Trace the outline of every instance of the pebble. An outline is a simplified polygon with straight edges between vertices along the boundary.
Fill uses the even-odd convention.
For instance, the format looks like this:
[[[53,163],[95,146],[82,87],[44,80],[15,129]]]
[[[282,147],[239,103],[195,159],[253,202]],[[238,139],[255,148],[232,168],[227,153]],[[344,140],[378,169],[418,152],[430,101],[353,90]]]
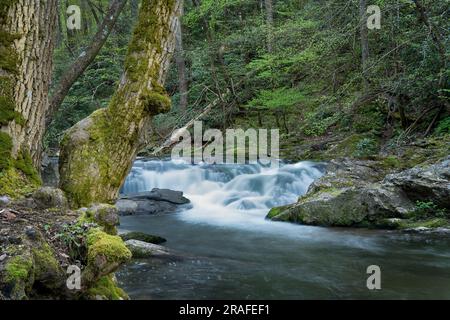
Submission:
[[[32,226],[27,226],[25,229],[25,233],[30,239],[35,240],[37,239],[37,233],[34,227]]]
[[[0,262],[1,262],[7,258],[7,256],[8,255],[4,254],[0,256]]]

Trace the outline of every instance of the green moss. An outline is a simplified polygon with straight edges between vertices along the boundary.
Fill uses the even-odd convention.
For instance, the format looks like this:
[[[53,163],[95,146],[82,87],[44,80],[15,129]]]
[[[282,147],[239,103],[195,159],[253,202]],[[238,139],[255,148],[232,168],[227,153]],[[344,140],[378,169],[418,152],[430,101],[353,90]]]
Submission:
[[[1,132],[0,133],[0,174],[6,169],[10,167],[11,163],[11,153],[13,145],[12,143],[12,139],[7,133]]]
[[[171,101],[167,94],[161,94],[157,92],[150,91],[141,97],[142,102],[144,106],[144,109],[150,114],[155,115],[161,113],[167,112],[170,108],[171,104]]]
[[[39,186],[28,183],[30,182],[25,175],[15,168],[11,167],[0,172],[0,195],[7,195],[12,198],[15,199],[19,198],[35,190]]]
[[[31,276],[33,265],[31,258],[27,258],[23,256],[17,256],[10,259],[6,265],[5,268],[6,273],[5,277],[5,281],[10,282],[27,281],[30,276]]]
[[[41,184],[42,182],[40,177],[36,169],[35,169],[29,152],[25,150],[22,150],[18,155],[16,160],[14,162],[14,167],[22,171],[30,180],[32,184],[37,186]]]
[[[405,220],[402,221],[399,225],[399,229],[411,229],[423,227],[433,229],[443,227],[450,227],[450,223],[447,219],[439,218],[431,218],[433,219],[429,219],[417,221],[413,219]]]
[[[106,204],[99,204],[101,205],[96,205],[92,207],[82,211],[80,218],[78,220],[78,224],[92,223],[96,224],[101,227],[102,231],[103,231],[111,235],[117,235],[117,229],[115,225],[111,225],[107,223],[108,219],[108,215],[113,214],[117,214],[117,210],[115,206]]]
[[[108,275],[103,277],[99,279],[93,287],[88,290],[90,296],[95,297],[99,296],[105,299],[112,300],[128,300],[129,298],[127,294],[120,288],[116,284],[114,280],[112,275]]]
[[[121,264],[131,259],[131,253],[125,245],[122,239],[118,236],[110,235],[98,229],[91,229],[88,234],[87,238],[88,250],[88,264],[95,264],[96,257],[101,256],[105,258],[110,264],[116,262]]]
[[[266,219],[272,219],[278,216],[282,213],[287,209],[288,209],[288,206],[283,206],[281,207],[275,207],[270,210],[266,217]]]
[[[35,279],[44,279],[50,275],[55,275],[61,272],[61,268],[58,261],[56,260],[54,251],[51,248],[47,243],[43,243],[41,246],[32,250],[34,261]]]
[[[398,157],[394,156],[387,156],[389,157],[382,158],[380,161],[381,166],[386,169],[401,169],[402,167],[402,165]]]

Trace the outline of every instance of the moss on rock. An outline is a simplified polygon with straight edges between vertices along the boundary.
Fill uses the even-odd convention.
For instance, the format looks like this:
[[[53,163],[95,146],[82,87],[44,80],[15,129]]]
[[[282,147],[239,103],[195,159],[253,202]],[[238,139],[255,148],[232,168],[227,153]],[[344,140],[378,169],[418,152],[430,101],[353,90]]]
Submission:
[[[128,300],[129,296],[120,288],[117,285],[114,279],[113,275],[108,275],[100,278],[95,284],[95,285],[88,290],[88,294],[92,299],[111,300]]]

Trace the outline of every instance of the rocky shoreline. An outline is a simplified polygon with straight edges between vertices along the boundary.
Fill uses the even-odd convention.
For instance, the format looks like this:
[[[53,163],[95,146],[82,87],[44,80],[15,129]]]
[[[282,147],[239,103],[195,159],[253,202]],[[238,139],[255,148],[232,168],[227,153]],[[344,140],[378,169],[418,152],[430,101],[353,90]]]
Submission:
[[[450,233],[450,156],[443,160],[431,165],[418,165],[413,168],[399,171],[387,170],[377,161],[344,159],[340,160],[333,160],[327,165],[325,175],[313,183],[305,196],[299,198],[297,203],[281,207],[274,208],[267,214],[267,219],[317,226],[358,227],[402,230],[410,232],[431,232]]]

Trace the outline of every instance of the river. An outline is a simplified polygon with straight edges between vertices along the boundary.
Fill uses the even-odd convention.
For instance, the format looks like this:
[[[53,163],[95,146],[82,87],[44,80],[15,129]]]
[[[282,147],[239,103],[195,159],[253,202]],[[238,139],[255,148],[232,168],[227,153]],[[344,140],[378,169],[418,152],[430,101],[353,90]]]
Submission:
[[[166,246],[186,256],[180,261],[135,260],[117,273],[118,281],[132,299],[388,299],[450,299],[450,238],[361,229],[325,228],[303,226],[265,220],[265,216],[272,207],[295,202],[299,195],[304,194],[311,183],[322,175],[322,164],[307,162],[291,164],[282,164],[279,169],[264,168],[259,165],[190,165],[180,162],[160,160],[141,160],[136,162],[122,190],[125,194],[161,188],[183,191],[192,203],[192,207],[173,214],[150,216],[130,216],[121,218],[121,232],[140,231],[165,237],[168,241]],[[376,265],[381,268],[381,290],[370,291],[367,287],[367,266]]]

